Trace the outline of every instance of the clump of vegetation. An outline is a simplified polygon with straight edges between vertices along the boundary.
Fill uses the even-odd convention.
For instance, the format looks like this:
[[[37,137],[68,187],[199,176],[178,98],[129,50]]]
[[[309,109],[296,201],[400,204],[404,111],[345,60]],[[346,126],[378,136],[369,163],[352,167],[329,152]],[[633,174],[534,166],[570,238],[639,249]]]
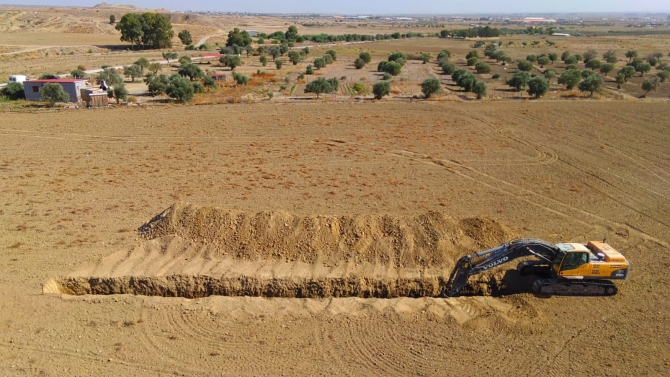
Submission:
[[[432,95],[437,94],[441,92],[441,85],[438,79],[433,77],[426,79],[421,85],[423,95],[424,94],[425,98],[430,98]]]
[[[384,96],[388,96],[390,93],[391,87],[389,82],[385,80],[383,80],[376,82],[373,86],[373,90],[374,98],[378,100],[382,99]]]
[[[339,88],[339,81],[335,78],[327,79],[323,78],[319,78],[309,83],[308,83],[305,89],[305,93],[313,93],[317,95],[318,99],[322,93],[331,93],[335,91]]]

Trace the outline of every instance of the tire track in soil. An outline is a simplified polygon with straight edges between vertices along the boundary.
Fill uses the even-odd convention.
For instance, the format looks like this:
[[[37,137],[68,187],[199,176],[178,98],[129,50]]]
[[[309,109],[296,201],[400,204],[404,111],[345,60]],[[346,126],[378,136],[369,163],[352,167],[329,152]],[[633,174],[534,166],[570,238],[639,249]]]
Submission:
[[[585,214],[593,216],[602,220],[606,223],[622,226],[636,231],[647,237],[651,240],[663,246],[668,247],[668,244],[660,240],[655,238],[647,233],[643,232],[627,223],[624,224],[608,220],[593,213],[569,205],[544,195],[540,194],[528,189],[524,189],[548,200],[557,202],[574,210],[578,210]],[[552,151],[556,156],[556,161],[561,162],[585,174],[590,175],[597,179],[602,181],[619,190],[629,197],[634,202],[636,201],[635,196],[617,187],[600,177],[575,166],[560,158],[556,153]],[[631,207],[627,204],[619,200],[604,194],[601,190],[596,190],[620,205],[630,209],[639,214],[663,225],[667,227],[670,227],[669,225],[646,214],[635,208]],[[496,130],[495,126],[479,118],[472,118],[486,126]],[[479,174],[483,174],[489,177],[489,175],[469,167],[467,168]],[[528,120],[517,114],[511,114],[511,116],[524,120]],[[536,119],[537,124],[548,125],[543,120]],[[517,186],[507,181],[500,180],[510,185]],[[460,164],[460,162],[452,161],[455,162]],[[626,180],[631,183],[633,182]]]
[[[670,181],[664,178],[658,173],[649,167],[650,165],[657,169],[665,176],[670,176],[670,172],[666,170],[645,158],[636,154],[631,152],[631,154],[625,153],[619,148],[615,148],[605,144],[604,147],[616,153],[620,154],[626,158],[630,160],[644,169],[648,171],[666,184],[670,187]],[[632,155],[634,155],[641,160],[645,161],[648,164],[644,164],[635,159]]]
[[[645,169],[650,171],[652,175],[657,177],[670,185],[670,182],[657,175],[654,171],[650,169],[645,165],[640,163],[625,153],[621,152],[619,148],[615,148],[606,142],[603,142],[598,145],[592,145],[618,153],[623,155],[627,158],[641,166]],[[599,169],[605,173],[610,174],[628,183],[632,186],[638,186],[654,194],[667,198],[667,196],[643,186],[639,186],[637,181],[630,178],[618,176],[607,169]],[[543,126],[544,127],[551,127],[548,123],[540,118],[526,115],[525,117],[515,114],[510,114],[510,116],[518,119],[521,121],[527,121],[529,118],[534,120],[534,122]],[[559,161],[565,163],[573,167],[576,167],[574,165],[569,163],[563,159]],[[638,155],[639,158],[645,160],[650,164],[657,167],[655,164],[645,159]],[[473,118],[483,123],[488,125],[488,123],[481,119]],[[577,133],[585,138],[590,138],[590,135],[581,134]],[[636,197],[634,194],[629,194],[630,199]],[[592,174],[595,178],[603,179],[593,174]],[[661,169],[664,173],[668,174],[668,173]]]
[[[174,376],[174,370],[159,368],[146,364],[123,360],[123,361],[113,358],[105,360],[106,357],[90,355],[83,352],[77,352],[73,350],[63,349],[59,350],[47,349],[35,346],[28,346],[13,344],[0,343],[0,346],[9,350],[17,349],[41,353],[49,355],[56,355],[61,357],[70,358],[78,360],[86,359],[92,362],[96,362],[108,364],[114,364],[117,368],[119,367],[131,369],[143,372],[150,371],[168,376]]]
[[[162,307],[151,321],[144,326],[143,336],[140,341],[141,347],[154,354],[151,359],[160,360],[171,365],[176,369],[204,375],[222,369],[220,355],[227,357],[230,349],[242,355],[254,353],[239,351],[249,347],[249,340],[240,341],[232,334],[243,333],[245,328],[236,326],[223,328],[214,320],[200,321],[189,318],[183,314],[189,310],[178,307]],[[252,367],[255,365],[250,359],[249,362],[235,363],[236,373],[257,375],[263,371]],[[239,369],[240,365],[250,366],[250,368]]]
[[[332,360],[338,360],[338,365],[345,374],[352,376],[360,375],[385,376],[432,375],[445,368],[445,363],[437,361],[442,359],[443,355],[437,347],[426,347],[426,350],[414,350],[412,343],[430,344],[434,345],[439,344],[442,340],[438,332],[433,332],[430,338],[412,333],[401,327],[379,325],[379,321],[375,318],[358,318],[350,321],[342,331],[327,334],[333,338],[320,340],[328,345],[328,352]]]
[[[594,218],[605,224],[616,225],[630,230],[644,238],[667,248],[669,244],[627,224],[612,221],[598,215],[576,207],[525,188],[505,180],[494,177],[457,161],[437,159],[427,155],[422,155],[418,153],[410,151],[397,151],[389,154],[396,156],[401,157],[417,162],[436,165],[444,168],[457,175],[474,181],[482,185],[501,192],[532,205],[552,213],[582,224],[587,228],[591,228],[595,230],[604,230],[604,226],[595,224],[580,220],[576,217],[569,214],[558,209],[553,208],[538,201],[534,201],[515,192],[523,192],[547,202],[552,203],[583,215]],[[502,183],[516,190],[515,191],[504,189],[499,185]],[[462,171],[473,173],[484,178],[479,178],[467,174]],[[486,179],[499,184],[487,183]]]
[[[495,134],[527,147],[535,151],[538,154],[528,163],[509,163],[508,160],[500,163],[482,164],[482,166],[487,165],[523,166],[538,165],[547,165],[555,163],[559,160],[559,155],[554,150],[539,143],[529,141],[513,136],[514,130],[509,128],[501,129],[496,128],[495,126],[481,119],[475,117],[471,117],[471,120],[476,120],[486,127],[490,128]]]

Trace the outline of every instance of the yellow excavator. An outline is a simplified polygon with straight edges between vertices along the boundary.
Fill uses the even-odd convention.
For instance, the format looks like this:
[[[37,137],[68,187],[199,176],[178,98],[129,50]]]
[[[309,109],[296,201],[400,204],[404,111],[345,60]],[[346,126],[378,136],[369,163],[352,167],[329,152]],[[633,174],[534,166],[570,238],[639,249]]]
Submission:
[[[535,260],[522,261],[516,267],[521,275],[538,275],[532,286],[534,293],[542,296],[561,295],[596,296],[611,296],[617,293],[617,286],[609,280],[628,278],[629,263],[622,254],[606,243],[593,241],[586,244],[572,243],[551,244],[541,240],[529,238],[512,241],[491,249],[474,254],[463,256],[456,264],[445,287],[444,295],[451,297],[459,296],[466,285],[469,277],[483,272],[521,257],[535,257]]]

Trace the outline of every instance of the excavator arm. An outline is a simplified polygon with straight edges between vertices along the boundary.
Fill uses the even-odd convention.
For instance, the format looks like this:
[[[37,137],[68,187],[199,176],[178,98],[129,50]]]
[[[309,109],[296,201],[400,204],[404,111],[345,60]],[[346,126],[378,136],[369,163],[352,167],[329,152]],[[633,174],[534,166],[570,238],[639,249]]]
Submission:
[[[515,259],[528,256],[535,256],[542,260],[551,264],[555,256],[559,250],[556,246],[541,240],[529,238],[527,239],[514,240],[494,248],[474,254],[464,256],[458,260],[445,287],[443,294],[450,297],[456,297],[460,295],[470,276],[478,274],[495,267],[512,261]]]

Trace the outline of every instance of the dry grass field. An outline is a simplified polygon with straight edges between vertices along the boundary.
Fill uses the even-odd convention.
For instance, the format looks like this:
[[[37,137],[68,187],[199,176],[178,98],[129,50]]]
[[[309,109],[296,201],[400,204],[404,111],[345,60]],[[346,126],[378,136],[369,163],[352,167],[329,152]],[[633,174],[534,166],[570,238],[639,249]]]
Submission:
[[[155,106],[109,110],[5,112],[0,127],[3,143],[0,171],[0,372],[9,375],[507,375],[591,376],[665,375],[670,374],[668,284],[670,229],[668,138],[668,104],[601,101],[398,102],[376,103],[271,103],[199,106]],[[293,246],[278,245],[264,254],[247,253],[238,243],[234,254],[214,254],[177,238],[144,239],[136,229],[176,202],[187,202],[252,219],[267,216],[306,227],[340,217],[340,224],[359,219],[405,219],[440,213],[450,251],[432,265],[449,267],[460,254],[487,247],[507,237],[539,237],[551,241],[606,240],[626,255],[633,267],[629,280],[619,283],[620,293],[612,298],[536,298],[507,264],[498,274],[510,284],[505,291],[458,298],[275,298],[214,296],[194,299],[123,295],[70,296],[52,293],[51,279],[79,275],[162,276],[172,270],[191,277],[212,268],[212,261],[232,264],[228,273],[251,277],[301,268],[318,269],[319,262],[305,257],[317,240],[298,237]],[[250,249],[264,232],[238,239]],[[204,230],[217,216],[204,217],[199,228]],[[370,274],[385,263],[372,259]],[[355,252],[341,260],[365,258]],[[366,274],[365,263],[351,273]]]

